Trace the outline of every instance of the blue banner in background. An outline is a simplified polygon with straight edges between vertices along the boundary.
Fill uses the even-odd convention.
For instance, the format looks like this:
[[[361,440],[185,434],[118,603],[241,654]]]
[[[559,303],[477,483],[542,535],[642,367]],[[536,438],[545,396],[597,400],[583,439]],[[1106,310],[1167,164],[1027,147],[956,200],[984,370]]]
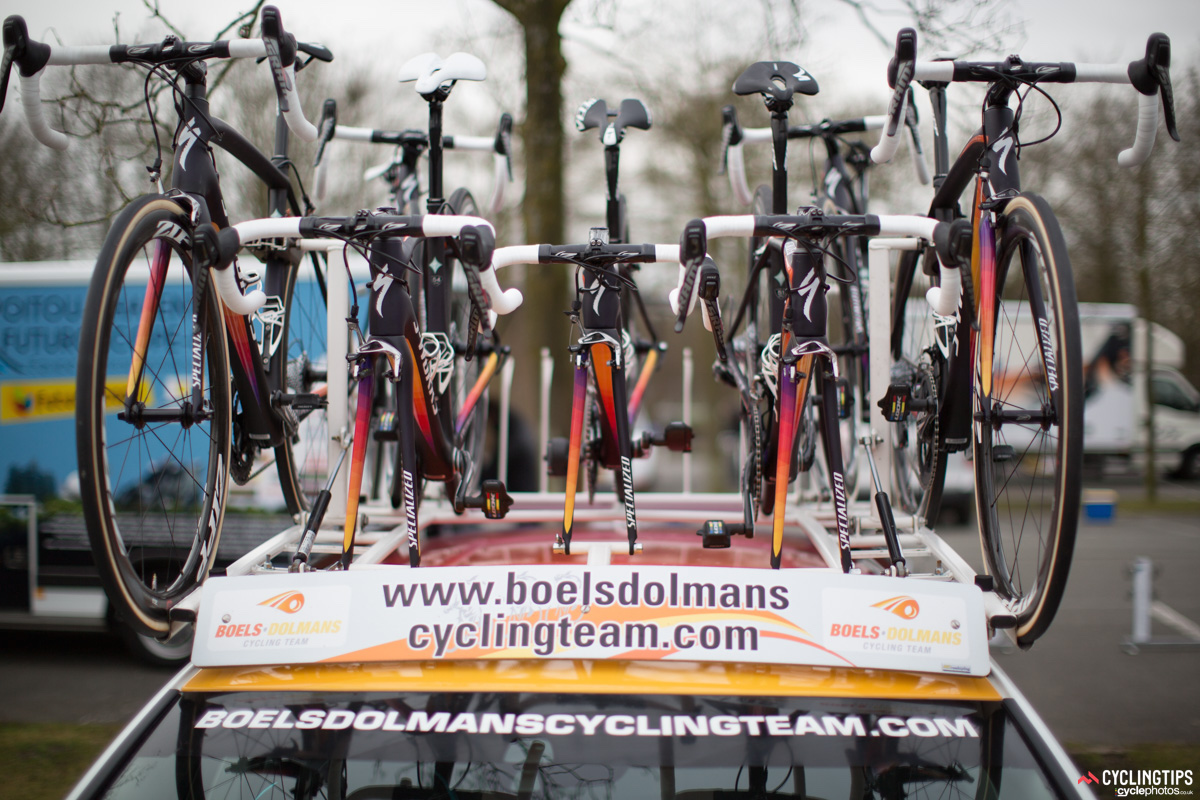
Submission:
[[[74,378],[76,365],[80,325],[87,286],[60,286],[42,287],[4,287],[0,302],[0,381],[15,377],[32,378]]]

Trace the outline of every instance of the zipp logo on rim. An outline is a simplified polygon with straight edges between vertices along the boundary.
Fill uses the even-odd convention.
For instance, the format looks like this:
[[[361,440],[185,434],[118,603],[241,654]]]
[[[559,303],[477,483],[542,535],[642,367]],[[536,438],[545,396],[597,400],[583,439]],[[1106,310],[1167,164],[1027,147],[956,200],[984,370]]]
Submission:
[[[169,220],[160,220],[157,225],[154,235],[155,238],[168,238],[184,248],[190,245],[190,239],[186,231],[180,226]]]
[[[889,598],[871,605],[872,607],[879,608],[907,620],[915,619],[919,614],[920,610],[919,605],[915,599],[907,596],[896,596],[898,597]]]
[[[298,591],[291,590],[286,592],[279,594],[259,603],[260,606],[268,606],[276,609],[288,614],[292,614],[296,613],[302,609],[305,603],[304,595]]]

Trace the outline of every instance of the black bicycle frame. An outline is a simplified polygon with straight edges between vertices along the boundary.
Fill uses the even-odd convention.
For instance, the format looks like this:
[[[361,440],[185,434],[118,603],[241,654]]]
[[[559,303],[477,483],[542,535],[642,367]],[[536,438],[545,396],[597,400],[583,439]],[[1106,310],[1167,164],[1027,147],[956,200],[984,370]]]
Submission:
[[[278,165],[285,163],[289,132],[282,116],[277,115],[275,144],[278,155],[269,159],[231,126],[209,114],[203,70],[184,71],[186,100],[177,139],[172,174],[172,190],[189,198],[194,224],[214,223],[222,229],[229,224],[211,146],[216,144],[251,170],[269,188],[269,213],[282,214],[299,211],[290,182]],[[265,365],[249,319],[225,309],[225,322],[232,352],[239,356],[230,360],[234,383],[241,399],[241,427],[259,447],[279,446],[287,433],[280,417],[272,408],[272,393],[280,391],[285,385],[287,362],[286,342],[268,330],[264,331],[264,343],[279,342],[274,352],[267,352],[268,361]],[[264,289],[269,298],[275,298],[284,312],[290,299],[299,261],[271,254],[266,259]]]
[[[986,97],[982,128],[970,140],[951,165],[946,134],[946,84],[938,82],[928,86],[934,111],[935,195],[928,215],[940,221],[949,221],[964,216],[958,201],[973,179],[977,182],[971,210],[975,232],[972,256],[971,297],[979,297],[982,288],[980,231],[982,206],[992,199],[1015,196],[1020,190],[1019,166],[1012,127],[1016,113],[1007,105],[1014,89],[1006,84],[991,84]],[[939,403],[939,426],[943,443],[949,452],[957,452],[970,448],[972,417],[970,398],[976,344],[973,327],[960,320],[955,329],[942,386],[938,387]],[[904,305],[910,292],[918,253],[910,251],[902,257],[910,261],[898,270],[891,344],[894,358],[900,358],[904,325]],[[1030,298],[1035,312],[1044,319],[1044,298]],[[936,275],[937,268],[931,257],[924,266],[928,274]]]

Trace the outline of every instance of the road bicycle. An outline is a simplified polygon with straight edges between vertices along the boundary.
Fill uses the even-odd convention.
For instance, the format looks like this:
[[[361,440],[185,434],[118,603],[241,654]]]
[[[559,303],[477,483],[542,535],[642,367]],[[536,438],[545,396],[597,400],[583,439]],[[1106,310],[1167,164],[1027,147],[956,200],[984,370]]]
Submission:
[[[630,431],[636,408],[628,391],[627,372],[633,353],[621,307],[621,291],[637,292],[637,285],[623,273],[629,264],[678,262],[678,245],[608,243],[606,228],[593,229],[587,244],[510,246],[496,249],[491,263],[498,269],[515,264],[572,264],[576,266],[576,296],[568,315],[579,334],[570,349],[573,365],[573,386],[570,434],[566,441],[552,440],[547,457],[549,474],[566,476],[563,524],[555,543],[556,552],[570,553],[580,466],[584,465],[589,503],[595,490],[599,467],[613,471],[616,495],[621,498],[630,555],[639,550],[632,459],[647,456],[653,446],[665,446],[673,452],[691,452],[692,429],[683,422],[670,422],[661,433],[648,431],[635,438]],[[589,383],[596,394],[594,402],[589,395]],[[650,367],[643,364],[643,375]]]
[[[620,148],[628,129],[649,130],[652,124],[650,113],[639,99],[625,98],[616,110],[609,109],[605,100],[592,98],[582,104],[576,114],[575,126],[581,133],[596,129],[604,146],[606,198],[605,229],[592,230],[593,238],[607,236],[607,242],[614,245],[631,242],[627,198],[620,190],[619,178]],[[637,262],[619,262],[614,264],[619,276],[620,341],[627,356],[624,372],[626,380],[634,382],[628,394],[628,415],[631,435],[647,389],[668,346],[659,336],[636,286],[635,274],[640,267]],[[547,454],[548,472],[552,477],[567,476],[570,447],[570,438],[557,437],[549,441]],[[599,405],[594,384],[589,384],[585,401],[587,437],[598,442],[600,435],[598,409]],[[597,487],[599,461],[586,457],[591,447],[585,444],[582,450],[585,454],[585,487],[591,503]]]
[[[363,172],[363,181],[383,180],[388,188],[386,206],[408,214],[423,213],[419,203],[422,193],[419,165],[422,155],[429,155],[429,189],[426,210],[435,213],[428,205],[458,207],[453,192],[450,199],[442,199],[443,188],[442,164],[445,150],[459,150],[494,153],[493,191],[486,205],[488,215],[495,215],[502,207],[505,185],[512,181],[512,116],[506,112],[502,114],[494,137],[485,137],[442,134],[443,107],[455,80],[482,80],[487,70],[478,59],[465,53],[456,53],[444,60],[431,53],[410,59],[402,70],[402,82],[419,81],[425,73],[419,71],[418,67],[450,83],[421,94],[429,105],[428,130],[395,130],[355,127],[339,123],[336,100],[326,99],[318,128],[320,132],[314,167],[314,193],[318,201],[323,201],[327,190],[329,161],[324,151],[333,139],[391,146],[396,149],[392,158]],[[427,89],[422,83],[417,90]]]
[[[889,392],[880,405],[893,427],[897,503],[927,525],[937,516],[949,453],[972,449],[977,513],[985,563],[997,592],[1015,616],[1017,643],[1028,647],[1051,623],[1065,586],[1078,519],[1082,449],[1082,364],[1075,290],[1064,238],[1048,202],[1021,187],[1018,156],[1025,145],[1018,136],[1022,109],[1030,91],[1048,97],[1042,84],[1084,82],[1131,84],[1141,93],[1135,144],[1118,158],[1127,167],[1145,161],[1153,146],[1161,96],[1168,133],[1177,141],[1169,69],[1169,39],[1160,33],[1150,36],[1145,57],[1126,65],[1027,62],[1014,55],[1001,62],[916,61],[916,33],[907,28],[899,33],[888,77],[894,88],[887,129],[871,157],[885,162],[895,150],[897,125],[912,80],[928,88],[934,111],[935,194],[929,214],[942,221],[963,218],[959,199],[975,180],[966,219],[970,221],[971,279],[962,281],[962,308],[958,286],[950,287],[913,252],[901,258],[896,277],[890,346],[893,362]],[[981,126],[952,163],[946,133],[946,88],[950,82],[986,83]],[[927,299],[918,291],[931,283]]]
[[[739,204],[752,208],[756,214],[787,213],[786,196],[774,191],[776,184],[786,188],[786,172],[776,180],[774,174],[786,168],[787,142],[793,140],[820,141],[825,150],[820,176],[815,171],[815,158],[810,156],[813,166],[811,204],[830,214],[865,214],[869,209],[869,146],[849,135],[882,129],[888,118],[884,115],[822,121],[813,124],[787,125],[785,102],[768,93],[764,97],[773,115],[783,113],[784,122],[768,128],[742,128],[733,105],[722,108],[723,169]],[[869,371],[867,367],[867,324],[869,315],[866,300],[867,260],[865,239],[849,236],[837,238],[830,246],[849,279],[829,285],[837,297],[835,321],[830,327],[830,345],[839,358],[839,412],[843,421],[843,453],[851,487],[856,487],[862,473],[856,469],[856,445],[859,429],[869,421]],[[772,143],[774,155],[772,186],[761,185],[752,193],[746,178],[743,148],[752,143]],[[759,246],[751,249],[750,275],[761,269],[769,277],[781,275],[780,250]],[[910,133],[914,160],[919,182],[929,183],[919,136],[915,107],[910,103],[904,121]],[[752,66],[742,78],[742,92],[750,93],[770,63],[772,76],[789,71],[794,65],[763,62]],[[806,470],[813,462],[815,451],[812,417],[805,417],[800,461]],[[747,338],[742,340],[750,351],[762,349],[756,346],[759,322],[750,308],[746,309]],[[720,360],[713,365],[718,377],[731,386],[737,383]],[[734,336],[742,324],[742,313],[732,323],[729,335]]]
[[[497,314],[508,314],[523,300],[518,289],[501,290],[493,270],[487,269],[495,243],[492,226],[479,217],[447,214],[403,215],[363,210],[353,216],[272,218],[243,222],[221,231],[211,252],[216,273],[226,270],[243,244],[264,239],[332,239],[363,254],[371,265],[368,335],[362,338],[349,360],[355,367],[357,398],[342,551],[336,563],[345,569],[352,560],[366,453],[369,445],[377,376],[394,385],[396,432],[399,456],[399,484],[405,509],[410,566],[420,566],[418,503],[425,480],[442,481],[457,513],[479,507],[489,519],[503,518],[512,502],[500,480],[483,481],[481,495],[468,493],[477,469],[479,438],[473,435],[485,416],[480,400],[500,361],[499,351],[474,335],[491,329]],[[422,330],[409,287],[412,262],[392,256],[392,240],[446,238],[468,287],[462,326],[434,335]],[[452,403],[443,402],[443,384],[453,378],[455,351],[472,360],[486,355],[486,364],[465,393],[449,393]],[[293,562],[297,571],[316,565],[309,559],[329,501],[328,488],[308,519]],[[356,327],[356,309],[347,317],[352,330]]]
[[[702,301],[705,324],[713,334],[718,357],[726,365],[740,395],[744,416],[754,424],[755,439],[747,438],[743,464],[752,461],[761,451],[774,454],[770,462],[763,464],[765,486],[768,481],[776,487],[771,503],[772,525],[771,568],[780,569],[786,512],[786,487],[798,473],[795,445],[810,393],[817,408],[816,426],[822,442],[837,529],[841,567],[847,573],[855,569],[850,542],[850,519],[838,414],[838,358],[827,340],[829,264],[834,262],[831,245],[840,236],[916,236],[935,245],[944,272],[956,272],[963,260],[950,224],[914,216],[828,215],[812,206],[795,215],[752,215],[711,217],[689,221],[681,239],[678,284],[668,297],[680,331],[698,298]],[[729,236],[764,240],[764,247],[779,247],[786,281],[779,329],[771,331],[779,350],[765,349],[752,377],[727,350],[719,303],[720,273],[707,254],[708,239]],[[887,496],[877,481],[876,501],[889,553],[889,569],[903,576],[905,566]],[[743,468],[743,523],[726,524],[727,533],[753,536],[757,509],[753,486],[744,479],[754,471]],[[745,288],[741,306],[750,304],[759,287],[754,282]],[[765,414],[758,384],[773,383]],[[776,420],[767,439],[760,415]]]
[[[480,81],[486,78],[486,67],[478,58],[461,52],[443,58],[432,52],[410,58],[400,70],[400,82],[410,82],[429,107],[428,130],[396,131],[348,126],[338,122],[335,100],[326,100],[321,121],[314,184],[318,200],[324,196],[329,161],[325,148],[335,139],[395,146],[394,157],[366,171],[364,180],[382,179],[389,188],[385,207],[401,214],[451,214],[474,216],[480,214],[472,193],[461,187],[444,197],[443,162],[446,149],[494,153],[494,182],[487,215],[497,214],[503,201],[505,185],[511,181],[512,117],[502,113],[495,137],[450,136],[443,133],[443,108],[458,80]],[[437,405],[461,407],[465,391],[509,354],[491,331],[484,338],[488,359],[472,360],[464,348],[467,331],[467,289],[461,271],[456,268],[456,254],[445,238],[380,239],[371,251],[376,262],[407,263],[422,277],[410,287],[424,342],[422,353],[438,362]],[[387,496],[395,509],[406,502],[397,443],[395,397],[391,395],[392,383],[376,376],[367,471],[370,497]],[[482,453],[486,436],[488,396],[485,392],[472,419],[470,453]],[[419,166],[422,155],[428,156],[428,194],[423,203]],[[441,435],[449,441],[456,435],[450,420],[445,418]],[[470,477],[477,485],[481,476],[477,469]]]
[[[212,148],[215,144],[245,165],[267,186],[271,213],[301,213],[310,203],[288,176],[288,130],[311,142],[317,131],[304,117],[295,88],[298,51],[327,62],[333,56],[320,45],[298,43],[283,28],[277,9],[262,9],[262,39],[188,43],[171,35],[157,44],[72,47],[53,46],[30,40],[24,20],[13,15],[4,22],[4,88],[10,63],[18,64],[26,120],[39,141],[62,150],[68,139],[47,125],[40,100],[40,79],[46,65],[131,64],[147,68],[147,106],[155,76],[172,92],[176,116],[170,189],[136,199],[116,217],[101,250],[84,309],[76,393],[76,428],[82,502],[98,570],[115,609],[138,632],[162,638],[170,632],[174,608],[206,575],[215,556],[226,504],[228,481],[248,482],[259,451],[273,452],[288,510],[296,515],[307,509],[318,487],[305,446],[328,438],[311,432],[323,427],[326,409],[324,269],[317,261],[303,262],[296,252],[267,247],[260,252],[266,266],[261,277],[244,268],[212,276],[195,268],[193,253],[214,229],[228,224]],[[207,59],[266,57],[277,89],[280,113],[275,130],[275,155],[269,158],[209,110],[206,80]],[[220,303],[212,285],[228,293],[261,280],[263,288],[234,303]],[[150,168],[156,181],[162,155]]]

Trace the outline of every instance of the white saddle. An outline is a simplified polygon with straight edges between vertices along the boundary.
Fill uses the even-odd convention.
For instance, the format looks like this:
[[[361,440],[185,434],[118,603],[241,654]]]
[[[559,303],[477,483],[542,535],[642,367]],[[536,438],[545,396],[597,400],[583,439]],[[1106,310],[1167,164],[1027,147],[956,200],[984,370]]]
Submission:
[[[434,52],[428,52],[413,57],[404,64],[400,71],[399,82],[416,81],[415,91],[422,95],[434,93],[441,86],[459,80],[483,81],[487,74],[486,66],[478,57],[462,52],[455,52],[444,59]]]

